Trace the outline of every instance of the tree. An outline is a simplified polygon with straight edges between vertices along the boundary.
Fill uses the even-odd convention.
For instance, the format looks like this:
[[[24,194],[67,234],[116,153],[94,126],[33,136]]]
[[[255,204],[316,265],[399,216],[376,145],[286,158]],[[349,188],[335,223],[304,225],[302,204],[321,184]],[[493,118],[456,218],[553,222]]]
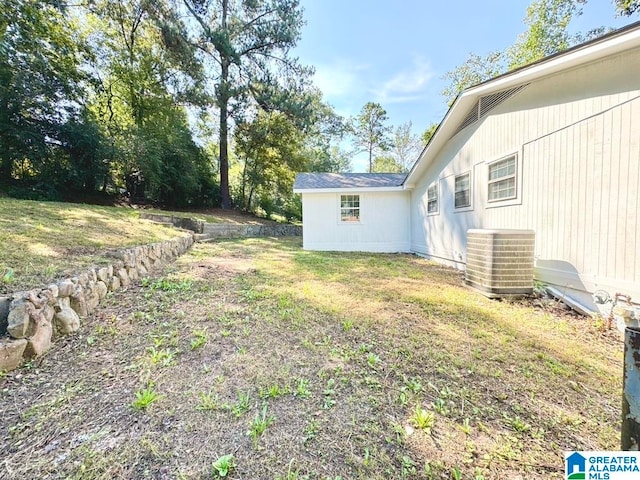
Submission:
[[[428,145],[428,144],[435,133],[438,127],[438,123],[432,123],[423,133],[421,138],[422,138],[423,145]]]
[[[374,159],[371,172],[378,173],[402,173],[407,171],[404,166],[397,162],[393,156],[379,156]]]
[[[23,176],[37,177],[42,176],[45,169],[51,171],[52,151],[59,146],[62,125],[78,115],[77,103],[82,94],[82,83],[85,78],[79,67],[87,53],[83,40],[78,34],[74,24],[58,2],[42,2],[31,0],[4,0],[0,13],[0,145],[0,179],[9,180],[16,164],[20,163]]]
[[[411,167],[416,160],[423,146],[420,138],[416,135],[412,133],[412,122],[403,123],[395,129],[393,139],[393,145],[391,150],[392,156],[396,164],[400,166],[400,172],[408,172]]]
[[[532,62],[544,57],[568,48],[572,45],[600,33],[601,29],[594,30],[586,37],[568,34],[568,26],[571,20],[582,13],[581,5],[587,0],[536,0],[527,8],[527,12],[524,22],[528,27],[526,31],[520,35],[515,44],[503,52],[493,52],[483,56],[471,53],[464,63],[445,75],[445,79],[449,79],[449,85],[441,92],[450,106],[462,90],[487,80],[507,71]]]
[[[353,137],[353,141],[358,153],[366,152],[368,154],[369,168],[369,172],[373,172],[373,165],[374,155],[387,151],[391,146],[390,136],[391,128],[384,123],[388,120],[387,113],[379,103],[368,102],[363,107],[359,115],[352,120],[351,125],[351,130]]]
[[[587,0],[536,0],[528,7],[524,22],[528,27],[526,31],[518,37],[517,41],[507,52],[507,68],[511,70],[530,63],[560,51],[565,50],[578,40],[579,36],[571,35],[568,31],[568,26],[573,18],[582,14],[580,4],[584,4]]]
[[[619,15],[630,16],[636,12],[640,12],[640,0],[615,0],[616,8]]]
[[[306,149],[303,154],[307,161],[307,170],[313,172],[324,172],[339,173],[350,172],[352,168],[349,153],[343,150],[339,146],[335,145],[325,149]]]
[[[203,185],[212,188],[212,169],[207,155],[195,144],[184,108],[178,103],[182,100],[190,100],[200,94],[195,87],[201,79],[202,67],[195,59],[193,48],[174,41],[171,49],[165,48],[164,43],[171,35],[161,23],[146,10],[146,3],[141,0],[102,0],[93,3],[88,17],[91,28],[92,46],[97,54],[92,66],[96,77],[95,90],[90,107],[105,127],[112,141],[110,171],[117,186],[126,186],[133,197],[143,197],[168,205],[184,206],[205,201],[207,197],[201,193]],[[167,5],[161,0],[157,0],[156,6]]]
[[[305,159],[301,156],[302,146],[302,132],[281,112],[264,112],[259,113],[253,121],[240,124],[235,132],[236,150],[238,156],[243,164],[241,183],[241,196],[242,205],[245,210],[251,210],[255,204],[256,198],[269,217],[272,212],[282,208],[292,189],[295,172],[304,170]]]
[[[303,23],[301,7],[298,0],[173,0],[176,9],[183,11],[190,17],[189,29],[182,29],[182,36],[188,38],[191,44],[197,45],[204,60],[208,62],[209,79],[214,91],[216,105],[219,110],[219,162],[221,206],[228,209],[231,205],[229,186],[229,159],[228,142],[230,117],[240,122],[245,112],[254,113],[257,106],[269,111],[276,109],[276,104],[292,99],[286,93],[307,79],[311,71],[300,66],[296,59],[290,57],[289,50],[297,44]],[[155,16],[168,20],[167,12],[158,9]],[[188,34],[194,32],[195,36]]]
[[[484,56],[480,56],[471,52],[464,63],[445,74],[444,79],[448,81],[448,85],[443,89],[442,94],[445,98],[448,105],[451,106],[460,92],[469,87],[480,83],[498,75],[503,72],[503,64],[504,54],[501,52],[493,52]]]

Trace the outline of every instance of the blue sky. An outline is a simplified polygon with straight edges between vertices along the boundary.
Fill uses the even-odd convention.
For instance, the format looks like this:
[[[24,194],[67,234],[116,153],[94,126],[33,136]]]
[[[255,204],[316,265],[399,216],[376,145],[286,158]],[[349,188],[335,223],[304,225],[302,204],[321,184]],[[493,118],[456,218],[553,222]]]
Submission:
[[[391,126],[412,121],[415,133],[421,133],[429,125],[442,119],[447,109],[444,99],[440,93],[446,85],[443,74],[464,62],[470,52],[481,55],[509,47],[526,28],[522,21],[532,0],[459,0],[455,2],[420,0],[301,0],[306,24],[295,52],[303,64],[315,66],[316,71],[314,82],[323,92],[325,100],[344,116],[356,115],[367,101],[378,102],[388,111]],[[582,15],[571,23],[571,32],[584,32],[599,26],[621,27],[638,20],[638,16],[617,18],[611,0],[589,0]],[[365,162],[361,156],[353,161],[353,171],[365,171]]]

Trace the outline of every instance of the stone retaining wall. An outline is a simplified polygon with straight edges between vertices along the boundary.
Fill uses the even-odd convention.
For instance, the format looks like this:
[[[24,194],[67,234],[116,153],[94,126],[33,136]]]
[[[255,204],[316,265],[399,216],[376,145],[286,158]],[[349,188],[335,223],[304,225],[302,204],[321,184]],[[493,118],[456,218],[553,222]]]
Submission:
[[[302,226],[286,224],[236,224],[214,223],[207,223],[203,221],[191,218],[177,217],[176,216],[142,212],[140,217],[157,222],[171,224],[177,227],[190,230],[196,233],[196,240],[201,241],[230,238],[284,237],[291,236],[302,236]]]
[[[25,361],[35,358],[43,354],[50,348],[52,340],[61,335],[73,333],[80,328],[82,318],[91,313],[105,297],[109,291],[116,291],[145,276],[154,268],[173,260],[191,247],[194,241],[193,234],[162,242],[122,250],[114,263],[106,266],[91,268],[74,276],[43,288],[0,297],[0,371],[7,371],[15,369]]]
[[[264,225],[248,225],[220,224],[206,223],[203,228],[202,235],[197,237],[200,239],[244,238],[271,237],[302,236],[302,226],[282,224]]]
[[[151,220],[155,222],[171,224],[176,227],[192,231],[199,234],[203,233],[203,229],[206,224],[204,221],[191,218],[180,217],[176,216],[159,214],[153,213],[141,212],[140,217],[143,219]]]

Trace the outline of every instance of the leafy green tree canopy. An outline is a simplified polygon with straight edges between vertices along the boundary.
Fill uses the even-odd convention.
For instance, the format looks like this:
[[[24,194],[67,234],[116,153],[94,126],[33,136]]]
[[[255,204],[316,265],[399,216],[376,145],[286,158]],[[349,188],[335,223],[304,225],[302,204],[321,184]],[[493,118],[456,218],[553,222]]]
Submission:
[[[353,143],[356,148],[356,153],[366,152],[368,154],[369,172],[373,172],[373,161],[375,155],[388,151],[392,145],[390,136],[391,132],[391,127],[386,124],[388,117],[387,113],[379,103],[367,102],[363,107],[359,115],[352,119],[351,124],[351,133],[353,137]]]
[[[202,59],[208,64],[209,84],[213,89],[216,105],[219,111],[219,162],[221,201],[223,209],[232,206],[229,188],[229,157],[228,142],[230,117],[243,122],[245,116],[254,114],[256,108],[273,111],[288,103],[287,110],[294,111],[291,104],[297,97],[286,92],[297,92],[300,84],[305,82],[312,71],[301,66],[289,53],[299,40],[301,28],[303,24],[302,11],[298,0],[173,0],[174,12],[182,12],[189,17],[189,28],[182,28],[182,37],[199,49]],[[167,21],[171,14],[158,8],[154,15]]]

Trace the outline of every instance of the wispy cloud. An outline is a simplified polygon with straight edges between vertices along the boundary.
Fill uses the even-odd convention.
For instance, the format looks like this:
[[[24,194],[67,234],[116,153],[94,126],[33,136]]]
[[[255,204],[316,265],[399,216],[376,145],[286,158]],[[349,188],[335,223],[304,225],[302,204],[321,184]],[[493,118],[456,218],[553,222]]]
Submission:
[[[314,83],[323,93],[326,97],[331,98],[344,97],[352,95],[354,91],[361,87],[360,79],[360,75],[369,68],[367,65],[358,65],[343,60],[339,60],[331,64],[315,65],[316,71],[314,77]]]
[[[383,104],[394,103],[403,103],[423,98],[426,94],[427,87],[432,79],[435,75],[428,61],[423,56],[414,56],[411,66],[396,73],[378,87],[371,89],[371,92],[377,101]]]

